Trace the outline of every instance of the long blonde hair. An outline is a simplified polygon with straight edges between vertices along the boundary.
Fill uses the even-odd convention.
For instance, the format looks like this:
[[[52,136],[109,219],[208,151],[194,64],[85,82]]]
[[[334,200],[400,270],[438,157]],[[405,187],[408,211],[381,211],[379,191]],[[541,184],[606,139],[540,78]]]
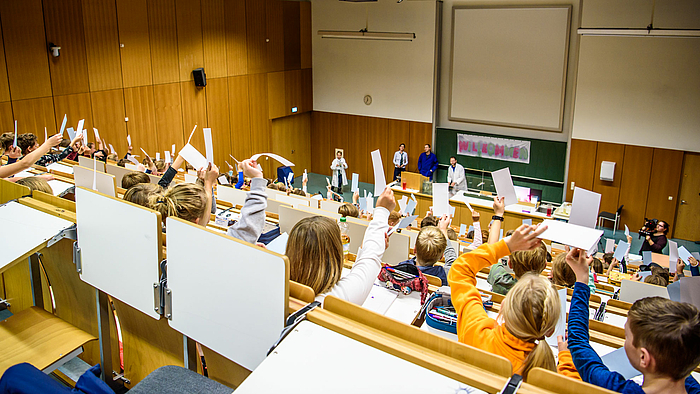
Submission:
[[[560,315],[560,302],[558,293],[552,284],[545,278],[532,273],[527,273],[521,277],[502,302],[499,316],[509,333],[523,341],[536,343],[535,347],[523,362],[520,373],[525,379],[532,368],[539,367],[556,372],[556,365],[551,348],[545,341],[545,336],[554,330]]]
[[[16,184],[22,185],[30,188],[31,191],[38,191],[50,194],[54,194],[48,182],[44,178],[36,177],[26,177],[16,181]]]
[[[191,222],[195,222],[197,218],[202,218],[207,204],[207,195],[203,187],[196,184],[184,183],[173,186],[173,187],[162,193],[153,193],[148,198],[149,207],[161,213],[163,221],[169,216],[178,217]]]
[[[311,287],[317,295],[325,293],[331,289],[340,279],[343,266],[343,251],[339,227],[333,219],[320,216],[303,218],[291,230],[285,253],[290,261],[290,279],[294,281]]]

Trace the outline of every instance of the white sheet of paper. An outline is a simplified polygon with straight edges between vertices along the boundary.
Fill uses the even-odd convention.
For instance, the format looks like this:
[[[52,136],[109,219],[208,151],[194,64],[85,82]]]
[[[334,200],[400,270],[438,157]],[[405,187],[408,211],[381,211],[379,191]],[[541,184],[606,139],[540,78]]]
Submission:
[[[641,374],[641,373],[632,366],[623,347],[621,347],[601,357],[602,362],[612,371],[620,373],[624,378],[628,380]]]
[[[554,334],[546,338],[547,343],[551,346],[557,346],[557,335],[565,336],[566,332],[567,321],[566,316],[566,311],[567,289],[561,289],[557,291],[559,296],[560,304],[560,315],[556,325]]]
[[[449,214],[449,183],[433,183],[433,194],[432,198],[433,206],[433,215],[437,217],[441,217],[442,215]]]
[[[508,167],[507,167],[500,170],[492,172],[492,176],[495,188],[499,197],[505,197],[505,206],[519,203],[518,202],[517,197],[512,180],[512,178]]]
[[[689,258],[692,257],[691,253],[683,246],[682,246],[678,248],[678,255],[682,260],[688,264],[690,264],[690,262]]]
[[[681,302],[685,302],[690,303],[700,308],[700,279],[699,275],[694,277],[685,277],[681,278],[680,285],[681,294],[680,297]]]
[[[140,164],[136,158],[132,155],[128,155],[127,158],[130,162],[131,162],[136,166],[138,166]]]
[[[294,175],[293,171],[292,173],[291,171],[288,175],[287,180],[289,185],[291,186],[292,180],[293,182]]]
[[[97,141],[100,140],[98,129],[93,127],[93,131],[95,136],[95,140]]]
[[[221,175],[218,179],[221,184],[224,185],[228,185],[230,184],[227,179],[224,175]]]
[[[414,216],[410,216],[402,218],[394,227],[390,229],[390,231],[386,234],[390,235],[398,229],[403,229],[409,226],[409,225],[419,216],[415,215]]]
[[[669,272],[671,273],[675,273],[676,271],[676,266],[678,258],[678,246],[676,242],[668,240],[669,248]]]
[[[44,142],[48,140],[47,129],[45,126],[45,135]]]
[[[468,209],[473,213],[474,211],[469,202],[467,201],[465,201],[465,203]]]
[[[399,212],[402,213],[403,213],[406,207],[408,199],[408,197],[404,195],[398,202],[399,208],[400,208]]]
[[[379,150],[375,150],[371,152],[374,175],[374,194],[378,196],[383,192],[387,185],[386,182],[383,165],[381,157],[381,154]]]
[[[78,123],[76,132],[79,133],[81,133],[83,131],[84,123],[85,119],[80,119]]]
[[[354,193],[354,192],[359,190],[359,174],[353,172],[352,177],[351,191]]]
[[[110,151],[112,154],[116,154],[116,152],[114,148],[111,144],[109,144],[110,150]]]
[[[159,161],[160,159],[160,152],[156,152],[156,161]]]
[[[624,233],[626,237],[630,236],[630,234],[628,226],[625,223],[624,227],[625,225],[625,231]]]
[[[370,292],[362,305],[362,307],[372,311],[383,315],[386,313],[398,296],[398,292],[387,289],[385,286],[379,286],[375,284],[370,291]]]
[[[531,226],[532,224],[532,219],[523,219],[522,222],[522,224],[525,224]]]
[[[615,240],[611,238],[607,239],[606,238],[605,253],[610,253],[614,251],[615,245]]]
[[[474,226],[472,225],[471,224],[468,228],[467,233],[472,232],[474,230]]]
[[[415,200],[412,199],[408,201],[406,208],[404,212],[406,214],[411,215],[413,214],[417,204]]]
[[[165,162],[168,163],[172,163],[172,159],[169,151],[166,150],[164,153],[165,155]]]
[[[143,153],[144,153],[146,157],[150,158],[150,157],[143,148],[140,148]]]
[[[289,237],[288,233],[284,232],[277,237],[266,245],[266,248],[269,250],[282,255],[285,255],[286,251],[286,247]]]
[[[700,261],[700,252],[691,252],[691,254],[695,259]]]
[[[373,213],[374,209],[374,199],[371,195],[366,198],[367,204],[367,212],[371,213],[369,214]]]
[[[250,159],[256,161],[257,161],[259,157],[264,156],[266,156],[278,161],[279,162],[285,166],[287,166],[291,167],[295,166],[293,163],[281,156],[273,153],[259,153],[259,154],[252,155]]]
[[[13,146],[15,147],[19,146],[17,144],[17,138],[18,134],[17,129],[17,120],[15,120],[14,123],[14,139]]]
[[[133,171],[137,171],[138,167],[139,166],[129,163],[125,163],[125,168]]]
[[[652,258],[651,251],[643,251],[642,254],[643,263],[644,265],[648,265],[652,262]]]
[[[192,184],[196,183],[197,179],[197,176],[186,173],[184,175],[185,183],[192,183]]]
[[[213,153],[213,143],[211,131],[211,128],[203,128],[204,137],[205,145],[205,151],[206,157],[208,162],[212,163],[214,162]]]
[[[629,245],[628,243],[624,241],[620,241],[618,244],[613,257],[619,261],[617,262],[621,262],[624,258],[627,249]]]
[[[64,116],[60,130],[60,134],[63,135],[67,121],[67,114],[64,115]]]
[[[305,168],[302,178],[302,182],[304,182],[308,180],[308,174],[306,169]]]
[[[195,125],[188,139],[186,144],[190,144],[192,138],[194,134],[197,127],[197,125]]]
[[[588,251],[590,251],[596,246],[598,241],[603,234],[603,230],[598,230],[572,224],[554,220],[545,220],[539,226],[547,225],[548,229],[540,236],[540,238],[575,247]]]
[[[361,197],[358,199],[358,203],[360,206],[360,211],[367,211],[367,204],[366,197]]]
[[[71,127],[70,127],[66,129],[67,132],[70,140],[72,141],[76,136],[74,129]]]
[[[198,151],[192,145],[188,144],[183,147],[183,149],[178,153],[197,170],[207,167],[208,163],[207,159]]]
[[[590,228],[595,228],[598,216],[601,198],[601,194],[577,187],[574,190],[570,214],[569,223]]]
[[[466,224],[460,224],[460,227],[459,236],[463,236],[465,235],[467,231],[467,227]]]
[[[174,157],[175,156],[176,146],[175,144],[172,144],[171,149],[171,155]]]
[[[503,239],[504,235],[504,229],[501,228],[500,231],[499,237],[499,241]]]
[[[678,281],[672,283],[667,286],[668,296],[669,294],[669,299],[676,302],[681,302],[681,283],[682,282]]]

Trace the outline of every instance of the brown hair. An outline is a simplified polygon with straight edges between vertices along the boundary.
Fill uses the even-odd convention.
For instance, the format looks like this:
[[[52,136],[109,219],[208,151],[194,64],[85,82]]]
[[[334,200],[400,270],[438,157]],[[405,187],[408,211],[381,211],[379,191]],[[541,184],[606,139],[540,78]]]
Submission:
[[[125,167],[125,164],[129,162],[128,161],[124,159],[120,159],[117,163],[117,165],[121,167]]]
[[[603,261],[608,264],[611,264],[613,259],[614,255],[613,253],[606,253],[601,257],[603,257]]]
[[[546,245],[543,249],[544,243],[541,242],[539,247],[533,250],[523,251],[516,251],[512,253],[509,260],[516,278],[521,278],[526,272],[533,272],[538,275],[543,271],[546,266]]]
[[[561,286],[567,287],[571,287],[575,284],[576,280],[575,274],[571,268],[566,261],[566,253],[560,253],[553,259],[552,264],[552,280],[554,284]]]
[[[447,246],[447,241],[443,233],[436,226],[428,226],[421,229],[417,237],[415,245],[416,261],[423,266],[431,266],[441,258]]]
[[[420,226],[421,228],[431,226],[437,226],[438,224],[438,219],[432,215],[428,215],[421,220]]]
[[[343,266],[343,251],[339,228],[335,221],[327,217],[315,216],[302,219],[291,230],[285,253],[288,257],[290,262],[290,280],[309,286],[319,295],[330,291],[340,279]]]
[[[18,147],[21,149],[23,156],[29,153],[28,149],[34,147],[37,143],[37,138],[34,134],[30,133],[25,133],[18,136],[17,143]],[[13,135],[13,142],[14,140],[14,133]]]
[[[2,148],[3,152],[10,148],[14,142],[14,133],[10,132],[7,132],[0,135],[0,147]]]
[[[107,154],[107,159],[109,160],[116,161],[114,162],[119,161],[119,159],[117,155],[113,153],[108,155]]]
[[[560,301],[556,289],[543,277],[529,272],[520,278],[502,301],[499,315],[503,320],[506,330],[518,339],[528,342],[536,342],[535,348],[529,353],[522,366],[522,371],[515,371],[526,378],[528,373],[533,368],[538,367],[557,372],[553,352],[545,340],[545,335],[553,330],[560,316]]]
[[[662,276],[656,274],[652,274],[644,278],[644,283],[665,287],[669,284],[668,283]]]
[[[293,194],[306,197],[306,193],[301,189],[292,189],[291,194]]]
[[[349,217],[359,218],[360,214],[358,208],[352,204],[345,202],[347,203],[343,203],[339,208],[338,206],[338,212],[342,217],[346,217],[351,216]]]
[[[652,276],[656,275],[660,277],[667,283],[661,286],[665,286],[669,283],[670,275],[668,269],[659,266],[653,265],[652,265],[650,269]]]
[[[656,373],[670,377],[677,381],[686,378],[700,363],[700,313],[696,307],[687,303],[676,302],[659,297],[648,297],[636,301],[631,307],[628,313],[628,324],[633,337],[633,345],[637,348],[643,347],[653,356],[656,363]]]
[[[450,240],[457,241],[458,239],[458,235],[453,229],[448,227],[447,231],[448,239]]]
[[[123,175],[121,183],[122,188],[127,189],[127,190],[136,185],[142,183],[150,183],[150,178],[147,174],[137,171],[133,171]]]
[[[389,225],[393,227],[394,226],[399,223],[399,222],[401,219],[401,217],[398,212],[394,211],[391,211],[389,215],[388,220]]]
[[[604,269],[602,261],[596,258],[594,258],[591,264],[592,269],[593,267],[594,272],[598,274],[602,274],[604,273]]]
[[[156,160],[154,163],[155,166],[158,171],[161,172],[165,169],[165,164],[164,160],[160,159],[162,160]]]
[[[26,177],[16,181],[16,184],[22,185],[30,188],[31,191],[38,191],[54,195],[49,183],[44,178],[36,177]]]
[[[150,195],[148,202],[153,209],[161,213],[163,221],[169,216],[177,217],[194,223],[198,218],[202,218],[206,207],[208,198],[204,188],[198,184],[182,183],[172,187],[163,193],[155,193]]]
[[[142,206],[150,208],[149,201],[149,197],[154,194],[161,192],[162,190],[160,186],[150,183],[139,183],[129,188],[124,194],[123,199]]]

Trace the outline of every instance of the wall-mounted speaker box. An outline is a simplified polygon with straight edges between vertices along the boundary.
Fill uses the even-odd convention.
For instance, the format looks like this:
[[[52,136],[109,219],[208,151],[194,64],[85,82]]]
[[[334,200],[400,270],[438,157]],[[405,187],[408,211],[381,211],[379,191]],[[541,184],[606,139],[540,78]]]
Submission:
[[[206,75],[203,68],[198,68],[192,71],[192,72],[195,84],[195,86],[200,87],[205,87],[206,85]]]
[[[614,176],[615,168],[616,163],[614,162],[603,161],[601,164],[600,180],[607,181],[612,181],[614,180]]]

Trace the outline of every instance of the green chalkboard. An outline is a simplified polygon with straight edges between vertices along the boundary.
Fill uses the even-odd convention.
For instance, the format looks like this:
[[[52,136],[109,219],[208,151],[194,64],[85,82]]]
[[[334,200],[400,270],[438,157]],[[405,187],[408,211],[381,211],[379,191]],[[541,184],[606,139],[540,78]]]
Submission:
[[[458,162],[467,169],[467,174],[469,178],[481,176],[480,171],[469,171],[472,169],[492,172],[509,166],[515,185],[539,189],[543,191],[543,201],[562,202],[564,183],[567,144],[563,142],[497,135],[459,130],[439,128],[436,131],[436,145],[433,150],[436,154],[441,167],[435,180],[442,182],[446,179],[446,166],[448,165],[450,156],[455,156]],[[486,158],[457,155],[457,134],[468,134],[530,141],[531,145],[530,154],[530,163],[528,164],[490,159]],[[490,184],[490,178],[487,174],[485,181]]]

